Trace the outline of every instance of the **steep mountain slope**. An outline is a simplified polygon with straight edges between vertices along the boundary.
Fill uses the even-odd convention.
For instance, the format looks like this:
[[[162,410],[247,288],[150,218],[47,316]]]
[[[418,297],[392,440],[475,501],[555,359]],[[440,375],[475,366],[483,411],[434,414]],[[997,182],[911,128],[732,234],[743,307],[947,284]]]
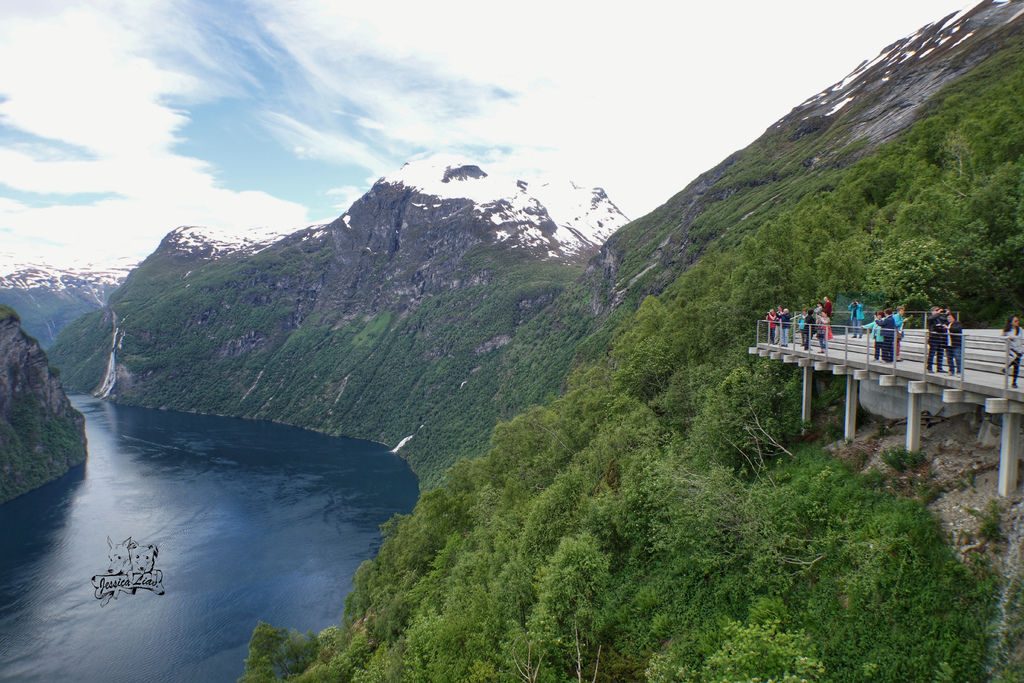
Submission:
[[[310,227],[282,239],[224,248],[192,228],[174,230],[111,298],[110,306],[69,326],[51,350],[69,385],[124,402],[270,419],[399,445],[425,485],[435,484],[458,455],[481,455],[494,422],[559,389],[576,341],[588,331],[586,319],[552,314],[549,304],[576,281],[600,240],[626,221],[600,189],[540,186],[493,177],[475,165],[417,162],[382,180],[331,225]]]
[[[955,75],[917,106],[907,126],[900,97],[874,115],[880,131],[895,120],[891,140],[855,140],[821,169],[806,155],[846,129],[834,125],[793,141],[793,129],[768,134],[663,207],[616,233],[589,278],[607,285],[592,303],[622,321],[607,344],[572,373],[564,395],[497,427],[487,456],[457,464],[446,485],[423,494],[413,514],[393,520],[377,558],[359,568],[343,625],[307,639],[260,624],[251,642],[245,677],[265,681],[284,660],[306,680],[597,680],[1018,681],[1024,677],[1024,575],[996,575],[1000,515],[1012,511],[998,505],[975,559],[960,563],[925,504],[944,492],[929,475],[930,453],[911,479],[851,455],[840,461],[816,446],[841,434],[831,403],[845,388],[842,378],[823,377],[812,425],[799,423],[799,373],[792,367],[748,357],[753,320],[770,304],[805,305],[823,294],[870,289],[890,303],[946,301],[981,323],[998,324],[1024,307],[1024,98],[1024,40],[1019,32],[1022,3],[986,3],[969,14],[961,29],[985,35],[983,48],[964,40],[943,58]],[[775,174],[769,204],[758,211],[758,182]],[[625,305],[647,288],[662,291],[635,309]],[[627,237],[646,250],[617,252]],[[855,113],[853,100],[834,113]],[[843,99],[819,105],[831,112]]]
[[[594,311],[606,311],[627,300],[637,304],[644,295],[659,292],[698,259],[708,244],[722,236],[727,245],[733,244],[800,198],[834,186],[838,172],[895,138],[930,108],[930,97],[1003,48],[1007,40],[1021,32],[1023,6],[1018,2],[984,1],[967,11],[951,14],[884,48],[874,59],[864,62],[842,80],[807,99],[767,129],[758,140],[703,174],[653,212],[637,220],[608,240],[588,274]]]
[[[72,467],[84,462],[86,455],[84,417],[73,408],[65,395],[58,377],[50,368],[45,354],[37,342],[23,333],[17,313],[8,307],[0,305],[0,504],[63,475]]]
[[[105,306],[108,297],[125,279],[133,264],[99,267],[58,268],[46,265],[27,265],[9,260],[2,268],[7,274],[0,276],[0,304],[8,305],[19,311],[24,331],[38,339],[44,348],[53,343],[61,329],[77,317]]]

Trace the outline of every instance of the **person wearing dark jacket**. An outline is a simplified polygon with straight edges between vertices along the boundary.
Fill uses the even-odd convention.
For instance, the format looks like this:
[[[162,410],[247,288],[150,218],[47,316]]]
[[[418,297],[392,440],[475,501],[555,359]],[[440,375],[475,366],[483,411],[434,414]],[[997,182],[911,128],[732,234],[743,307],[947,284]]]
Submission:
[[[963,340],[963,329],[961,324],[952,312],[947,314],[947,326],[946,353],[949,364],[949,373],[955,375],[963,372],[962,350]]]
[[[947,337],[946,321],[940,307],[933,307],[927,320],[928,330],[928,343],[927,372],[933,372],[933,359],[936,363],[937,372],[941,373],[943,369],[943,359]]]
[[[792,317],[788,308],[784,308],[782,312],[778,317],[781,330],[781,343],[784,347],[789,345],[789,335],[791,328]]]
[[[882,320],[878,323],[882,331],[882,362],[892,363],[894,359],[895,337],[897,325],[893,318],[891,309],[885,309]]]

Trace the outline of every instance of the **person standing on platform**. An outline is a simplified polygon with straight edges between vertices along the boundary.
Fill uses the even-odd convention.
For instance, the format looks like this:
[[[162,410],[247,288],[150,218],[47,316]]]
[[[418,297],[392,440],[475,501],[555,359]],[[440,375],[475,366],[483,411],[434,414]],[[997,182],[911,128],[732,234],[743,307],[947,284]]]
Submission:
[[[893,317],[896,324],[895,347],[895,361],[901,361],[901,354],[900,349],[903,336],[904,325],[906,320],[906,312],[904,306],[898,306]]]
[[[927,320],[928,340],[927,372],[933,372],[933,361],[935,361],[938,373],[943,372],[943,356],[945,355],[946,325],[941,309],[934,305],[930,310],[930,314]]]
[[[833,309],[833,305],[827,296],[823,296],[823,310],[826,316],[828,316],[831,320]]]
[[[813,328],[813,320],[808,310],[804,308],[798,316],[799,328],[801,332],[803,349],[809,351],[810,337],[811,339]]]
[[[769,309],[765,319],[768,321],[769,344],[775,344],[776,326],[777,316],[774,309]]]
[[[1017,382],[1021,360],[1024,355],[1024,334],[1021,333],[1019,316],[1013,315],[1008,320],[1006,325],[1003,329],[1002,336],[1009,339],[1007,369],[1012,367],[1013,371],[1011,387],[1017,388]]]
[[[779,322],[781,330],[781,342],[782,346],[788,346],[789,342],[789,335],[791,327],[791,323],[792,317],[788,308],[784,308],[779,316]]]
[[[947,336],[946,351],[949,364],[949,371],[951,375],[962,374],[963,370],[962,355],[963,332],[961,323],[957,320],[955,315],[951,312],[947,312]]]
[[[863,312],[863,304],[855,299],[848,306],[850,313],[850,325],[852,329],[852,334],[854,338],[859,338],[863,336],[862,328]]]
[[[869,330],[870,337],[874,342],[874,360],[879,361],[883,343],[882,329],[880,324],[882,319],[882,312],[876,310],[873,322],[864,325],[863,328]]]
[[[879,324],[882,330],[882,361],[888,363],[894,362],[894,358],[896,323],[893,317],[892,310],[888,308],[884,310],[882,319]]]
[[[819,353],[826,353],[828,349],[828,340],[831,336],[830,318],[823,310],[816,322],[820,348]]]

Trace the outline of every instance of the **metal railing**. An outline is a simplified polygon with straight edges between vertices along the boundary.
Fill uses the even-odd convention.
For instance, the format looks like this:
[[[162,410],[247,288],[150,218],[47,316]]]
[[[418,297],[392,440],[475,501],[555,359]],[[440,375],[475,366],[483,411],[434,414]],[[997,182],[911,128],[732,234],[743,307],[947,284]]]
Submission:
[[[813,325],[808,335],[795,319],[787,324],[759,319],[755,334],[757,347],[782,351],[791,355],[816,360],[826,360],[880,373],[932,379],[942,377],[948,379],[940,384],[963,389],[966,383],[1002,390],[1004,396],[1020,390],[1012,386],[1014,353],[1010,353],[1009,338],[995,331],[987,333],[968,331],[962,332],[959,359],[954,372],[949,365],[950,355],[945,346],[930,342],[928,329],[910,329],[904,326],[901,337],[891,328],[887,329],[881,342],[876,340],[871,329],[831,324],[824,332],[826,338],[831,330],[831,338],[821,341],[822,325]]]

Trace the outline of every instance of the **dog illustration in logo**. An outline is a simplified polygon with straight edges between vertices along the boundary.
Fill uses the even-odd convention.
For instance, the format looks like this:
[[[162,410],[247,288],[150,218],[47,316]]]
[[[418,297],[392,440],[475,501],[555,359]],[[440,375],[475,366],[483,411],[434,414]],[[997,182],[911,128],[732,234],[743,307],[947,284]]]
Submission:
[[[129,574],[132,569],[132,553],[137,547],[137,543],[130,537],[115,545],[109,536],[107,537],[109,566],[107,571],[109,575],[119,573]]]
[[[152,574],[155,562],[158,552],[156,547],[150,544],[145,546],[137,545],[131,550],[131,569],[133,580],[137,580],[143,576]]]

